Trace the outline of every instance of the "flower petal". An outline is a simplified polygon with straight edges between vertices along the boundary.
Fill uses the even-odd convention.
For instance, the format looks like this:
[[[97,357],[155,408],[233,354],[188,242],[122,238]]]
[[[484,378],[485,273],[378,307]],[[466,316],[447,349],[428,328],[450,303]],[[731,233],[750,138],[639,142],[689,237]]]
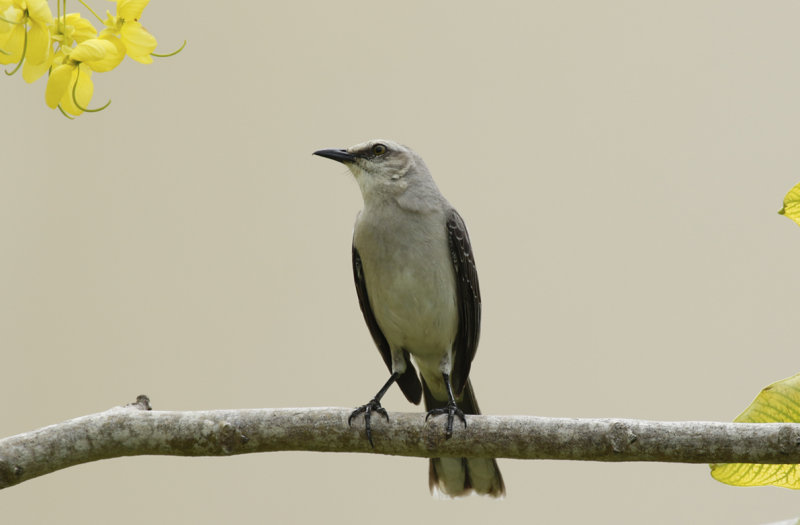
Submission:
[[[119,62],[117,55],[117,47],[111,42],[106,39],[98,38],[87,40],[77,45],[71,52],[69,56],[71,60],[78,62],[85,63],[97,71],[107,71],[116,66]]]
[[[28,17],[35,22],[45,25],[49,25],[53,23],[52,13],[46,0],[26,0]]]
[[[126,21],[121,30],[121,38],[126,47],[128,56],[141,63],[148,64],[152,62],[152,57],[149,55],[156,49],[157,43],[156,39],[149,33],[144,28],[139,22],[134,22]]]
[[[9,2],[4,2],[0,1],[0,14],[4,19],[16,22],[21,21],[23,17],[23,11],[11,6]],[[4,37],[8,38],[8,34],[16,25],[0,20],[0,42],[2,42]]]
[[[114,47],[114,51],[109,53],[102,62],[96,62],[88,63],[94,71],[100,72],[109,71],[117,66],[124,59],[126,52],[125,46],[119,38],[113,35],[113,33],[109,30],[103,30],[100,35],[100,39],[110,42]]]
[[[143,10],[148,4],[150,0],[117,0],[117,17],[122,18],[126,21],[135,21],[141,17]]]
[[[0,36],[0,48],[10,54],[0,54],[0,64],[9,64],[19,62],[22,57],[22,52],[24,44],[25,34],[25,30],[24,25],[16,25],[8,34],[8,38],[4,41]]]
[[[36,21],[32,21],[30,30],[28,32],[28,40],[26,56],[26,63],[30,63],[33,65],[40,65],[52,54],[51,37],[49,29],[44,25]]]
[[[55,109],[63,97],[71,80],[72,74],[75,67],[70,65],[63,65],[56,67],[51,73],[46,88],[45,97],[46,103],[50,108]]]
[[[77,87],[75,91],[75,97],[82,108],[87,108],[91,100],[93,93],[93,83],[91,79],[91,69],[87,66],[81,63],[80,68],[80,74],[78,77],[78,68],[75,68],[74,74],[70,80],[69,88],[61,100],[61,107],[68,113],[74,115],[80,115],[83,111],[76,106],[73,99],[72,88],[77,78]]]
[[[66,15],[66,26],[73,28],[70,35],[78,44],[89,39],[97,37],[97,31],[89,20],[82,18],[79,13],[71,13]]]
[[[53,62],[54,55],[51,51],[45,60],[35,66],[31,61],[26,59],[23,65],[23,78],[26,82],[31,83],[35,82],[37,80],[47,72]]]

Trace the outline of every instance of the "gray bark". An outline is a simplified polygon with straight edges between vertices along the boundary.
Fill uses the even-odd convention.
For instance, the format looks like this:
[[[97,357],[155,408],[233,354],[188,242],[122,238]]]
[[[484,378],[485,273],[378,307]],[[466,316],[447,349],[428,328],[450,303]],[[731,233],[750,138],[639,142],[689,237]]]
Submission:
[[[365,438],[362,416],[357,417],[350,428],[346,422],[352,408],[300,408],[193,411],[151,411],[146,396],[139,396],[137,403],[74,419],[0,440],[0,489],[70,466],[108,458],[142,455],[218,456],[259,452],[288,451],[355,452],[421,457],[491,457],[521,459],[558,459],[604,461],[648,461],[698,463],[800,463],[800,424],[759,424],[704,422],[669,422],[622,419],[577,419],[524,416],[467,416],[467,427],[459,426],[450,440],[444,440],[444,420],[434,417],[426,422],[424,413],[389,413],[389,422],[377,414],[372,418],[374,449]]]

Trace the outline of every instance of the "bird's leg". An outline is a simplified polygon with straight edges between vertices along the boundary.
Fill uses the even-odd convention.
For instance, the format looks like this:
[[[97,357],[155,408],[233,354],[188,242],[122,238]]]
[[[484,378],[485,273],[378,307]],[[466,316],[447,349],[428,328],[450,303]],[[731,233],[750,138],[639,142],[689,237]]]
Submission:
[[[380,401],[391,386],[399,378],[400,373],[394,372],[383,386],[373,398],[368,403],[357,408],[352,412],[348,419],[348,425],[350,426],[352,419],[358,415],[364,413],[365,426],[366,430],[366,435],[371,446],[374,448],[374,444],[372,438],[370,421],[372,412],[376,412],[382,415],[388,422],[389,418],[385,409],[381,406]]]
[[[441,408],[436,408],[429,410],[426,416],[426,422],[429,417],[438,415],[447,414],[446,433],[445,438],[449,439],[452,435],[454,418],[457,416],[463,423],[466,429],[466,420],[463,411],[457,406],[450,382],[450,374],[442,373],[443,378],[447,391],[449,400],[446,406]]]

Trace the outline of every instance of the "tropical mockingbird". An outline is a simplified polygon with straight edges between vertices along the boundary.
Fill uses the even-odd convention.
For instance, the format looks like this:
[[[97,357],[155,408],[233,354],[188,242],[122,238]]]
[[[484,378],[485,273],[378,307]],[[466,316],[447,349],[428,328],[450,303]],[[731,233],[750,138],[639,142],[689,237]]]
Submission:
[[[466,423],[465,414],[480,414],[468,376],[478,343],[480,328],[481,302],[476,269],[469,238],[463,219],[441,194],[422,159],[407,147],[387,140],[373,140],[344,149],[323,149],[313,154],[344,163],[355,176],[363,196],[364,207],[357,217],[353,236],[352,259],[355,284],[360,306],[371,335],[391,373],[390,377],[373,399],[353,412],[347,422],[363,412],[368,441],[372,444],[371,414],[377,413],[389,419],[379,401],[393,383],[397,383],[407,399],[416,405],[424,395],[428,416],[446,414],[446,439],[452,435],[454,418]],[[503,480],[495,460],[488,458],[435,458],[430,461],[430,489],[452,497],[466,495],[472,491],[497,497],[505,493]],[[418,378],[414,363],[419,367],[422,381]]]

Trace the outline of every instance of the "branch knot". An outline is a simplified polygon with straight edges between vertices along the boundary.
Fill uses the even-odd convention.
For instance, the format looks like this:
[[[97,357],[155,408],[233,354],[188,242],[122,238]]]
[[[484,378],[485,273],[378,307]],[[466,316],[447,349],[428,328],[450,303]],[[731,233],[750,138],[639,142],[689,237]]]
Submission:
[[[607,437],[613,451],[618,454],[626,452],[631,444],[637,440],[637,436],[627,424],[621,421],[617,421],[612,424]]]

